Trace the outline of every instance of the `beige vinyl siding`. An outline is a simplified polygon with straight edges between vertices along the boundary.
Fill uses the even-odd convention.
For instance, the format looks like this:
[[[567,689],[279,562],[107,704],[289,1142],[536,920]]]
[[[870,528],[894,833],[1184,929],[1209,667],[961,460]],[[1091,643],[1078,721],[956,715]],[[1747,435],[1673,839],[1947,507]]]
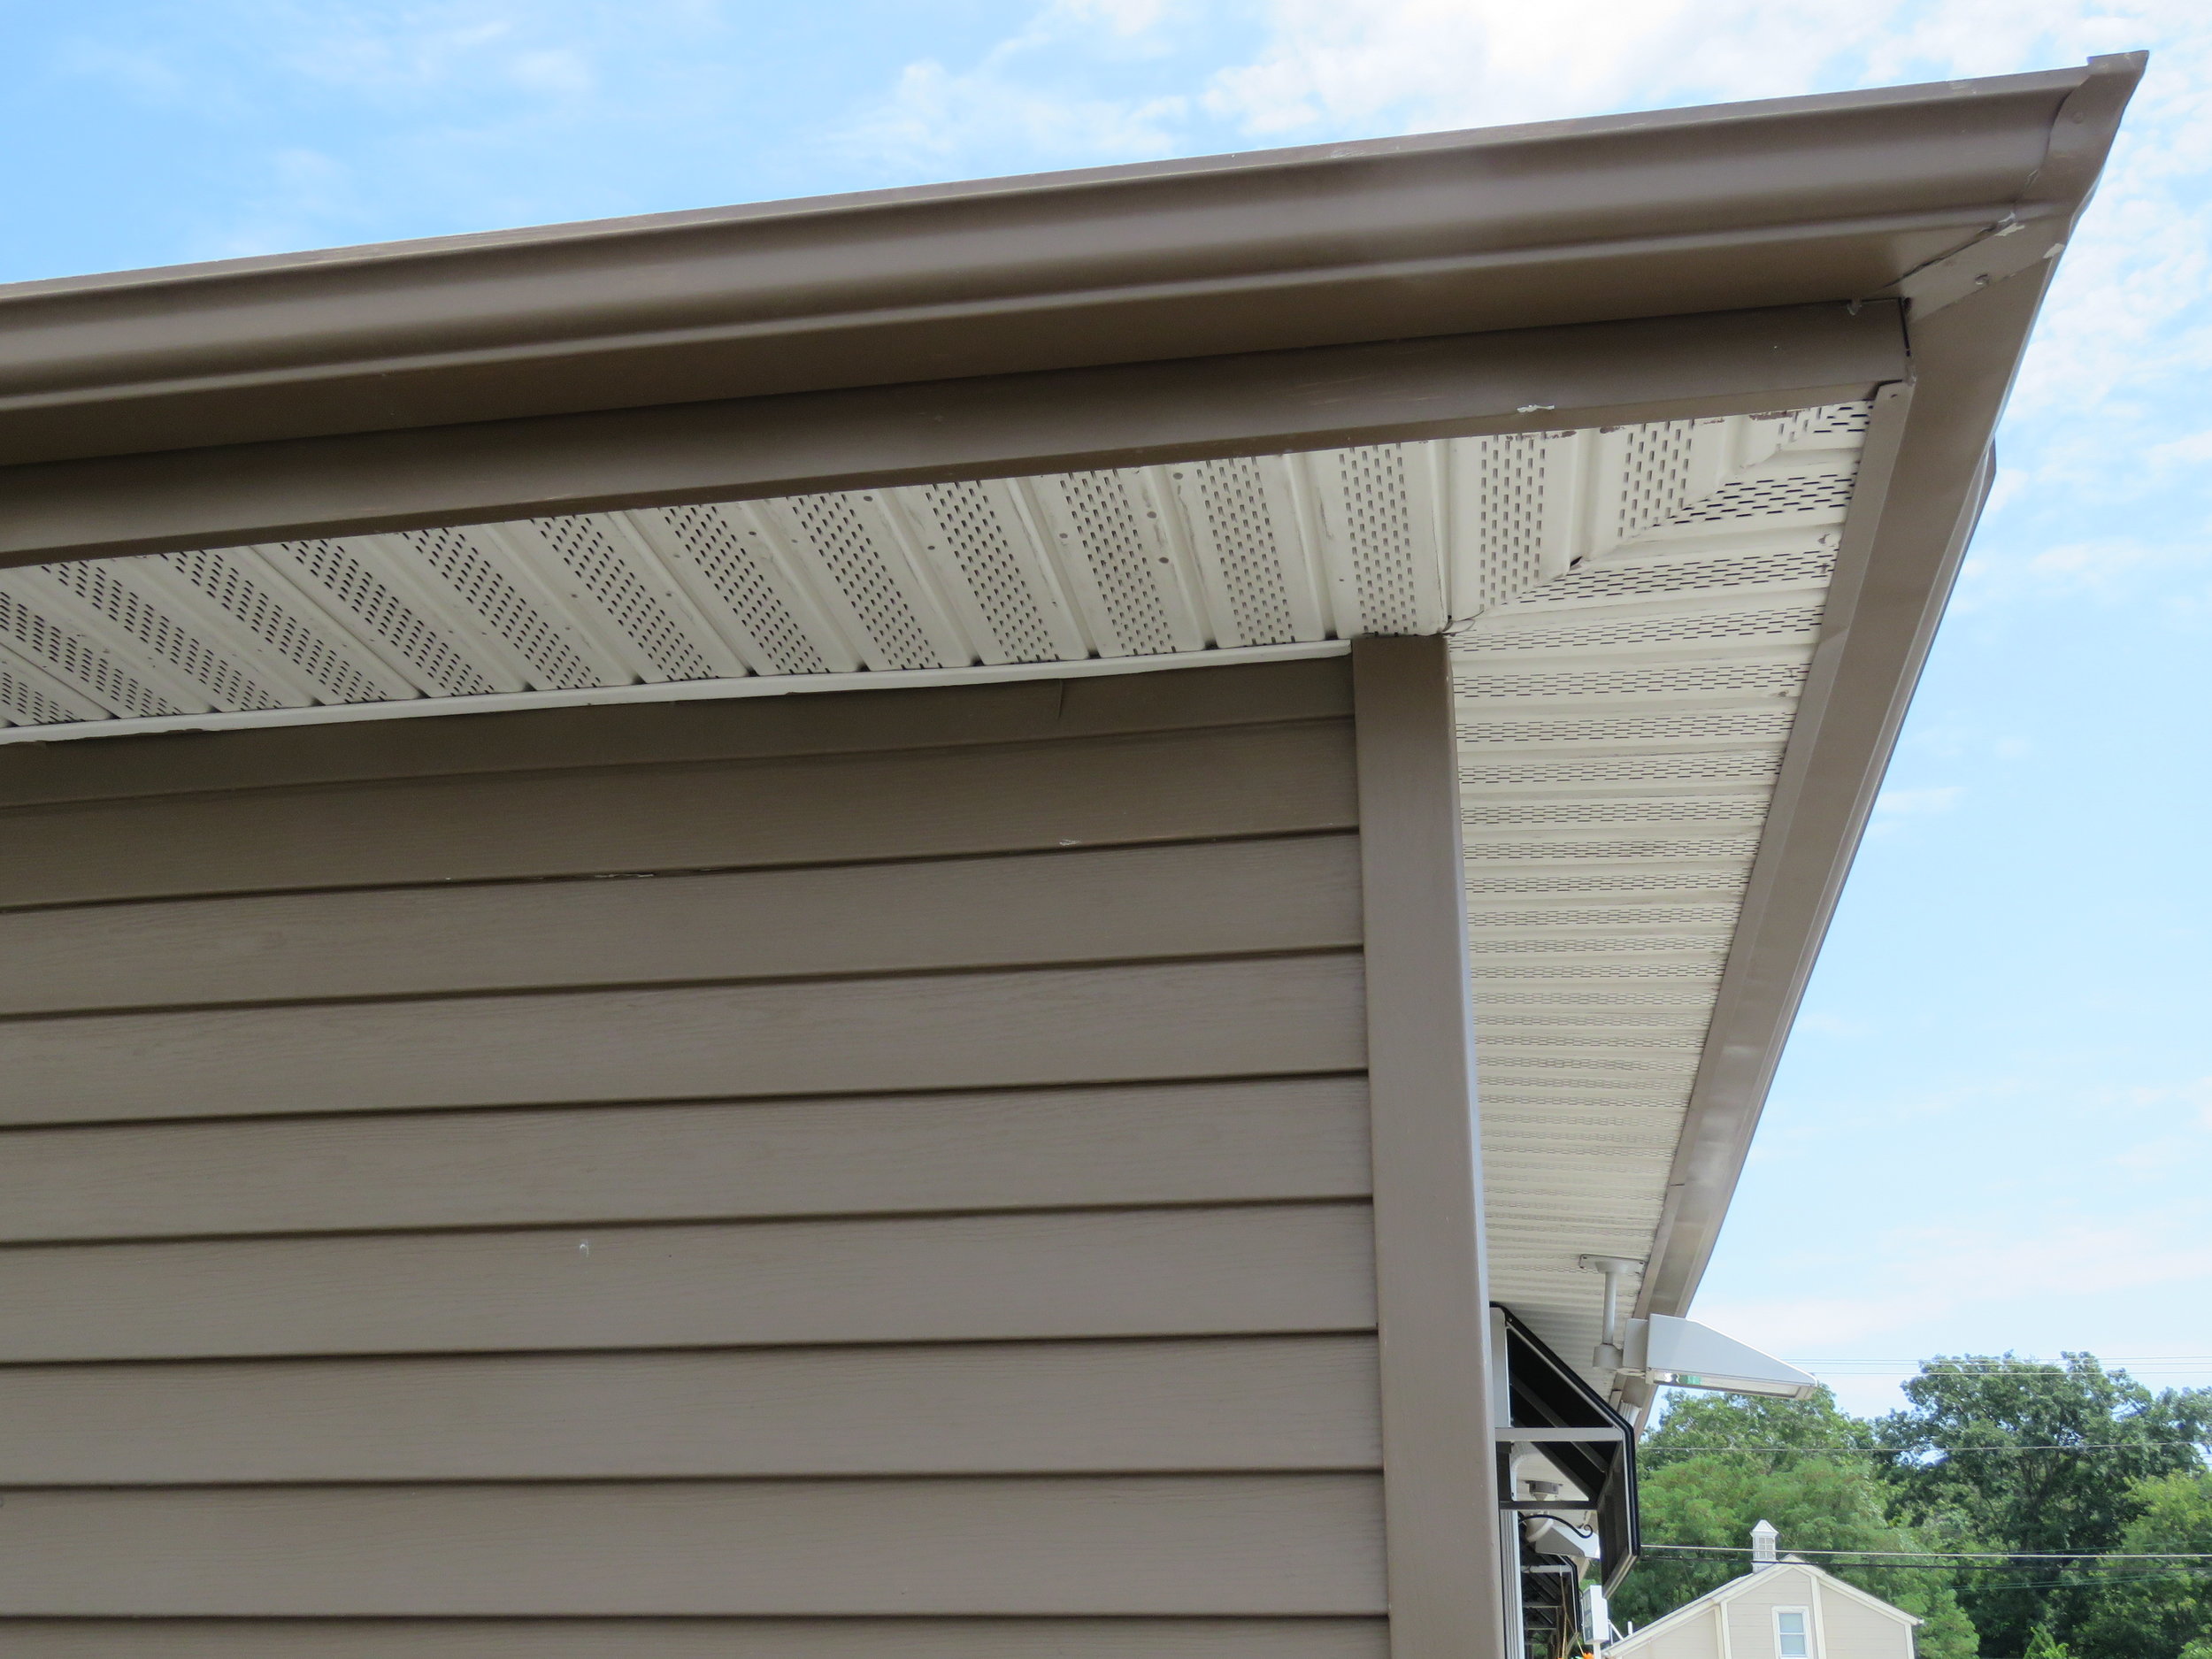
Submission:
[[[1911,1659],[1916,1647],[1914,1629],[1900,1612],[1874,1606],[1823,1583],[1817,1605],[1819,1640],[1816,1659]]]
[[[634,1223],[1363,1197],[1370,1185],[1365,1091],[1358,1076],[1334,1076],[649,1105],[398,1112],[20,1128],[9,1133],[0,1174],[0,1208],[11,1239],[55,1240],[449,1227],[589,1225],[613,1217]]]
[[[0,1646],[23,1655],[889,1655],[1379,1659],[1384,1594],[1358,856],[1345,670],[1325,663],[1069,684],[395,723],[394,726],[140,740],[0,757]]]
[[[1773,1614],[1777,1607],[1807,1609],[1813,1639],[1813,1659],[1911,1659],[1914,1647],[1909,1617],[1898,1610],[1870,1605],[1818,1572],[1786,1563],[1761,1572],[1728,1605],[1729,1632],[1736,1659],[1775,1659],[1777,1649]]]
[[[604,1618],[370,1619],[19,1620],[6,1626],[11,1659],[1386,1659],[1387,1630],[1380,1619],[1333,1617],[1206,1619],[1125,1617],[1093,1618],[857,1618],[854,1619]]]
[[[883,973],[1036,963],[1170,957],[1360,943],[1357,849],[1351,837],[1335,833],[1278,839],[611,880],[316,893],[0,914],[0,1014],[468,991],[510,991],[572,983],[631,983]]]
[[[868,1343],[1347,1330],[1373,1324],[1371,1242],[1357,1205],[1240,1205],[593,1228],[369,1234],[27,1247],[0,1261],[0,1300],[12,1328],[0,1360],[35,1361],[681,1347],[741,1343]]]
[[[1735,1659],[1721,1647],[1719,1624],[1722,1609],[1707,1606],[1662,1629],[1632,1637],[1635,1659]],[[1771,1646],[1759,1659],[1772,1659]]]
[[[160,1366],[11,1365],[0,1368],[0,1462],[21,1486],[680,1478],[708,1467],[722,1476],[886,1475],[1371,1468],[1379,1458],[1379,1430],[1371,1406],[1377,1356],[1371,1334],[1327,1336],[695,1349],[170,1363]]]
[[[499,1615],[516,1611],[576,1615],[1358,1614],[1381,1612],[1380,1479],[1373,1474],[1233,1474],[1192,1477],[1091,1477],[412,1485],[32,1491],[11,1497],[15,1549],[0,1565],[0,1595],[28,1614]]]
[[[6,820],[12,857],[0,871],[0,903],[14,905],[466,880],[538,879],[973,855],[1348,827],[1353,810],[1348,722],[1325,721],[905,751],[636,767],[604,767],[223,792],[20,808]]]
[[[1879,1602],[1802,1563],[1786,1562],[1725,1585],[1708,1599],[1621,1640],[1615,1648],[1627,1659],[1778,1659],[1776,1609],[1801,1609],[1806,1610],[1813,1659],[1913,1659],[1913,1618],[1901,1610]]]
[[[1362,986],[1357,956],[1337,953],[981,972],[619,990],[549,989],[530,994],[21,1019],[0,1030],[0,1124],[538,1104],[544,1102],[1070,1085],[1109,1078],[1213,1078],[1356,1069],[1363,1058]]]

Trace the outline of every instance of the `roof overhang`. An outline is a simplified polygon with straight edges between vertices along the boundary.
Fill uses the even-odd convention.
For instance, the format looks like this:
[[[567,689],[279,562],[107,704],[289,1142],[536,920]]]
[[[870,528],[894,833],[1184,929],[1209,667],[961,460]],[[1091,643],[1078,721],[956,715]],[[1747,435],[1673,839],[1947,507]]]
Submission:
[[[1545,575],[1679,563],[1690,536],[1766,530],[1711,503],[1761,466],[1830,467],[1848,495],[1774,523],[1832,537],[1790,682],[1791,714],[1751,827],[1663,1179],[1650,1171],[1640,1311],[1684,1312],[1709,1256],[1791,1018],[1989,477],[1990,437],[2043,293],[2143,65],[2139,55],[2047,74],[1226,157],[47,282],[0,289],[0,567],[148,556],[713,503],[715,512],[790,512],[793,499],[988,479],[1048,494],[1056,479],[1253,457],[1285,471],[1283,566],[1325,588],[1331,573],[1324,511],[1296,494],[1317,452],[1389,452],[1479,481],[1557,445],[1609,459],[1557,498],[1615,503],[1610,539],[1548,530],[1528,555]],[[1513,592],[1460,580],[1442,533],[1398,556],[1432,599],[1410,624],[1354,595],[1271,639],[1232,635],[1217,616],[1173,649],[1109,649],[1077,623],[1064,649],[990,653],[954,619],[931,668],[872,661],[786,677],[789,688],[1220,661],[1227,651],[1331,648],[1359,632],[1452,632],[1475,655],[1530,622]],[[1594,1335],[1595,1276],[1586,1293],[1558,1277],[1531,1322],[1564,1353]],[[644,670],[599,677],[604,695],[678,695],[714,678]],[[1652,485],[1639,442],[1678,448],[1681,474],[1641,518],[1618,504]],[[309,690],[298,718],[425,711]],[[1785,419],[1846,403],[1862,407],[1845,426]],[[1809,431],[1827,461],[1783,456]],[[908,516],[904,553],[933,594]]]

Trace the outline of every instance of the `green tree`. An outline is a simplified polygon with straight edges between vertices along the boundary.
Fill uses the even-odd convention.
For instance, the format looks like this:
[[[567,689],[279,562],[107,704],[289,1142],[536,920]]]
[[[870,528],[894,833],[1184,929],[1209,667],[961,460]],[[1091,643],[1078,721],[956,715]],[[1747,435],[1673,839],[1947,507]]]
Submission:
[[[1677,1399],[1639,1451],[1643,1534],[1650,1549],[1624,1583],[1612,1608],[1616,1622],[1647,1622],[1747,1571],[1746,1554],[1674,1554],[1657,1545],[1694,1545],[1732,1552],[1747,1551],[1749,1531],[1763,1517],[1777,1526],[1784,1550],[1897,1551],[1925,1548],[1890,1521],[1885,1509],[1888,1490],[1873,1468],[1879,1460],[1870,1425],[1842,1413],[1826,1391],[1803,1402],[1716,1396]],[[1945,1575],[1911,1568],[1852,1565],[1814,1557],[1838,1576],[1926,1620],[1918,1635],[1921,1659],[1975,1659],[1977,1638]]]
[[[2142,1509],[2137,1483],[2200,1467],[2194,1445],[2212,1431],[2212,1390],[2169,1391],[2155,1394],[2122,1371],[2107,1371],[2092,1355],[2072,1354],[2061,1364],[2018,1360],[2011,1355],[1937,1356],[1903,1387],[1910,1405],[1873,1425],[1874,1439],[1891,1452],[1883,1472],[1895,1497],[1889,1512],[1940,1548],[2052,1555],[2110,1553]],[[2050,1564],[2047,1571],[1986,1569],[1959,1573],[1959,1596],[1991,1655],[2025,1655],[2037,1626],[2086,1659],[2121,1659],[2120,1650],[2085,1647],[2078,1638],[2085,1618],[2107,1591],[2098,1568]]]
[[[2088,1601],[2080,1623],[2085,1650],[2099,1655],[2191,1655],[2200,1650],[2212,1659],[2212,1562],[2182,1563],[2115,1562],[2106,1568],[2107,1579]],[[2166,1476],[2138,1483],[2131,1494],[2139,1511],[2121,1535],[2120,1548],[2131,1555],[2212,1555],[2212,1472]]]

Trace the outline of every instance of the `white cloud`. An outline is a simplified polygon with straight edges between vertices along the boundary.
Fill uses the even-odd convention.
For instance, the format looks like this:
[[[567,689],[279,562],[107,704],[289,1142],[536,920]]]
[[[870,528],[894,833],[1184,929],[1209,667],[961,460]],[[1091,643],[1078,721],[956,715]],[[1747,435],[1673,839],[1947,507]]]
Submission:
[[[1074,22],[1097,21],[1105,25],[1112,33],[1125,39],[1151,34],[1170,19],[1171,9],[1167,0],[1062,0],[1046,16],[1056,15]]]
[[[1088,50],[1103,42],[1123,49],[1147,41],[1170,17],[1163,0],[1055,0],[1015,35],[997,43],[970,68],[956,71],[933,59],[906,64],[890,94],[847,125],[838,141],[849,152],[904,168],[940,168],[967,155],[1014,153],[1028,166],[1077,165],[1158,157],[1176,152],[1190,101],[1186,96],[1094,96],[1073,88]]]
[[[582,52],[570,49],[526,50],[513,57],[504,66],[507,78],[518,87],[554,95],[575,95],[593,90],[596,80],[590,59]]]
[[[142,45],[127,47],[105,41],[82,39],[67,43],[59,55],[58,66],[65,72],[118,86],[144,102],[160,104],[179,103],[193,94],[195,78],[159,51]]]
[[[2212,462],[2212,430],[2205,430],[2155,445],[2148,452],[2147,458],[2155,465],[2194,465]]]
[[[1802,1010],[1793,1024],[1795,1030],[1833,1038],[1858,1038],[1868,1034],[1872,1028],[1865,1022],[1832,1012],[1818,1010]]]
[[[2032,1302],[2044,1298],[2108,1296],[2132,1290],[2212,1283],[2212,1245],[2203,1239],[2200,1217],[2193,1210],[2148,1215],[2123,1223],[2056,1222],[2047,1217],[2024,1214],[2012,1227],[1996,1230],[1986,1213],[1968,1226],[1892,1228],[1849,1244],[1858,1265],[1855,1277],[1880,1285],[1877,1294],[1848,1295],[1793,1294],[1783,1297],[1700,1301],[1696,1317],[1784,1357],[1832,1358],[1911,1353],[1918,1328],[1950,1320],[1962,1310]]]
[[[242,257],[296,249],[326,234],[323,227],[343,219],[358,207],[357,181],[352,169],[342,161],[320,150],[288,147],[268,157],[266,175],[257,187],[242,189],[234,213],[221,229],[208,235],[195,253],[204,258]]]
[[[1878,795],[1874,810],[1877,814],[1895,817],[1921,817],[1947,812],[1956,806],[1966,792],[1962,786],[1936,786],[1913,788],[1889,787],[1882,789]]]
[[[952,161],[964,154],[1011,146],[1037,165],[1152,158],[1176,150],[1172,123],[1185,107],[1179,98],[1137,102],[1062,96],[1008,74],[1002,63],[990,60],[975,69],[957,73],[932,60],[907,65],[891,96],[848,127],[841,139],[847,149],[907,167],[928,167]]]
[[[598,84],[596,60],[616,28],[648,27],[695,9],[685,4],[656,5],[624,19],[593,0],[580,4],[534,7],[506,0],[442,0],[436,4],[288,11],[287,27],[272,30],[280,62],[300,78],[376,96],[405,99],[433,94],[460,98],[463,109],[495,88],[551,99],[589,94]]]
[[[2111,536],[2064,541],[2027,551],[1991,541],[1992,550],[1970,556],[1962,571],[1961,590],[1954,609],[1967,614],[2012,600],[2093,601],[2106,605],[2131,603],[2158,589],[2170,608],[2202,601],[2175,587],[2176,580],[2212,574],[2212,534],[2177,526],[2158,540]]]
[[[1270,0],[1267,42],[1251,60],[1217,72],[1208,88],[1209,106],[1257,134],[1289,134],[1302,127],[1393,124],[1403,130],[1549,119],[1619,108],[1761,96],[1912,79],[1994,73],[2078,60],[2091,53],[2123,50],[2189,27],[2195,9],[2177,0],[2124,0],[2093,14],[2071,0],[1876,0],[1849,4],[1835,0],[1566,0],[1537,8],[1504,0],[1371,0],[1353,7],[1334,0]]]
[[[1540,8],[1505,0],[1263,0],[1251,13],[1224,0],[1051,0],[970,68],[913,63],[882,103],[850,126],[849,146],[906,165],[1012,150],[1038,165],[1094,163],[1225,147],[1217,134],[1278,143],[1492,125],[2060,66],[2101,53],[2147,46],[2154,57],[2085,232],[2069,252],[2015,397],[2016,411],[2058,418],[2198,383],[2212,365],[2212,322],[2201,303],[2212,279],[2212,22],[2200,0],[1556,0]],[[1246,50],[1185,66],[1176,84],[1143,92],[1086,90],[1087,61],[1110,43],[1151,42],[1240,16],[1257,16],[1260,35]],[[2001,480],[2001,503],[2025,487],[2117,477],[2108,445],[2036,433],[2028,459]],[[2107,419],[2156,422],[2158,413],[2138,407]],[[2143,434],[2122,472],[2163,434]]]

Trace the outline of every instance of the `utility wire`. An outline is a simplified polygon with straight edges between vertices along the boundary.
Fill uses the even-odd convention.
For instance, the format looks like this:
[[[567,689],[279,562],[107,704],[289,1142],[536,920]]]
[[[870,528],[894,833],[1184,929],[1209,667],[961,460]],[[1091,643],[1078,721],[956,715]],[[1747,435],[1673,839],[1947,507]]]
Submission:
[[[1848,1550],[1792,1548],[1791,1555],[1833,1556],[1896,1556],[1911,1559],[2001,1562],[2051,1561],[2071,1563],[2113,1560],[2178,1562],[2212,1562],[2212,1553],[2045,1552],[1965,1552]],[[1641,1548],[1742,1555],[1753,1553],[1749,1546],[1702,1546],[1685,1544],[1647,1544]]]
[[[2086,1583],[2110,1584],[2134,1582],[2202,1582],[2212,1575],[2200,1570],[2178,1567],[2160,1571],[2097,1574],[2089,1578],[2011,1580],[2007,1588],[2078,1587]],[[2006,1571],[1999,1566],[1936,1563],[1835,1563],[1837,1566],[1892,1571],[1922,1571],[1947,1572],[1991,1572]],[[2024,1564],[2017,1570],[2026,1571],[2049,1571],[2048,1567]],[[1644,1546],[1645,1551],[1681,1547]]]
[[[1640,1452],[1679,1451],[1702,1453],[1735,1451],[1768,1453],[1779,1452],[1905,1455],[1932,1452],[1946,1457],[1963,1454],[2003,1454],[2047,1451],[2146,1450],[2173,1448],[2203,1448],[2212,1440],[2162,1440],[2125,1442],[2028,1444],[1948,1448],[1938,1447],[1883,1448],[1732,1444],[1694,1445],[1652,1440],[1642,1443]]]
[[[2100,1364],[2154,1363],[2173,1365],[2212,1365],[2212,1356],[2095,1356]],[[1790,1362],[1801,1367],[1862,1365],[1916,1367],[1922,1361],[1899,1358],[1826,1358]],[[1993,1357],[1988,1362],[1991,1366],[2010,1363],[2062,1365],[2064,1362],[2016,1357],[2009,1361]],[[1952,1368],[1973,1374],[1981,1374],[1970,1367]]]
[[[2151,1378],[2168,1381],[2212,1374],[2212,1363],[2164,1368],[2116,1366],[2093,1372],[2049,1369],[2018,1370],[1941,1368],[1923,1371],[1916,1367],[1858,1371],[1793,1363],[1797,1369],[1839,1380],[1879,1380],[1900,1377],[1910,1381],[1930,1377],[1991,1379],[2009,1381],[2084,1382],[2135,1380]]]

